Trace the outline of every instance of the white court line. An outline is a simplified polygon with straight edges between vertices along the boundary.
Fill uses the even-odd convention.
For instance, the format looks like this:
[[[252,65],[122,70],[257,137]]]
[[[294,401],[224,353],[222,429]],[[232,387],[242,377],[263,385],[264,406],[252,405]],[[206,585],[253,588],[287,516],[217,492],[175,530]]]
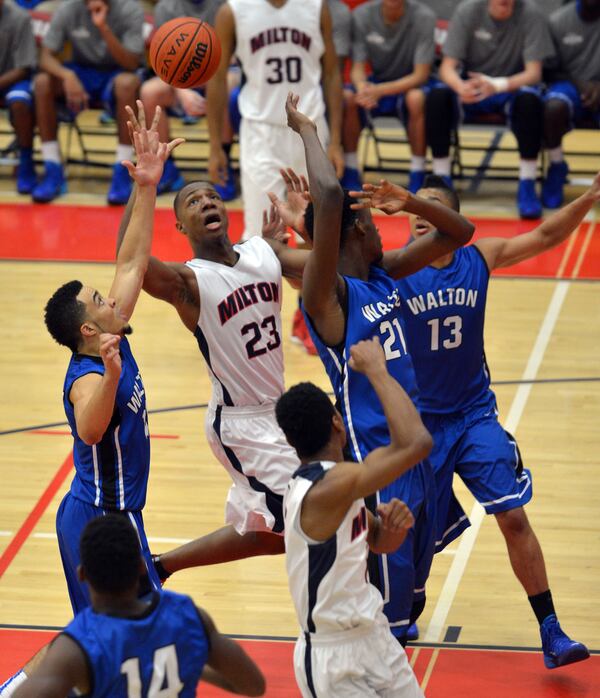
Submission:
[[[181,545],[190,542],[189,538],[154,537],[153,537],[148,537],[149,544],[160,543],[177,545]],[[48,532],[36,532],[29,537],[37,539],[56,540],[56,533]],[[15,532],[4,530],[0,530],[0,537],[12,537]]]
[[[471,525],[462,535],[454,558],[438,599],[423,639],[424,642],[440,642],[447,618],[476,540],[485,512],[479,503],[475,502],[469,517]],[[522,380],[531,381],[536,377],[571,283],[559,279],[529,358],[527,365],[522,376]],[[513,400],[507,417],[504,423],[506,430],[515,435],[532,387],[532,383],[521,383],[518,388]],[[586,215],[585,220],[594,220],[594,215],[592,211]]]

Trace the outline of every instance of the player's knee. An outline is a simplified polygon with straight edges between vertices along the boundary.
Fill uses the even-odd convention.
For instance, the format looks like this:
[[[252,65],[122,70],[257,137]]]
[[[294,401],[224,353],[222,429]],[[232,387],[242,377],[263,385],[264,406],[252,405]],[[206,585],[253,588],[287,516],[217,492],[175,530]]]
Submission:
[[[13,124],[17,120],[25,118],[30,114],[32,108],[31,103],[24,100],[18,99],[20,100],[15,100],[10,103],[9,108],[10,117]]]
[[[569,121],[569,108],[566,102],[560,99],[551,99],[544,104],[544,118],[547,125],[549,123],[554,124],[562,124]]]
[[[405,101],[406,107],[411,116],[419,116],[424,113],[425,101],[425,95],[423,91],[417,87],[408,91],[405,96]]]
[[[534,92],[528,91],[520,91],[516,96],[514,100],[512,114],[513,121],[518,120],[529,120],[537,118],[541,116],[543,111],[543,104],[539,95]]]
[[[43,72],[39,72],[35,77],[33,83],[34,90],[36,97],[44,96],[52,92],[53,92],[53,83],[52,78],[50,74]]]
[[[356,110],[357,108],[356,98],[356,94],[351,90],[345,89],[343,92],[343,102],[345,110]]]
[[[140,97],[146,106],[151,105],[169,106],[172,103],[174,90],[171,86],[164,82],[159,77],[154,77],[142,84],[140,91]]]
[[[125,100],[130,101],[136,97],[140,87],[140,79],[135,73],[127,72],[123,72],[116,76],[114,86],[114,93],[117,100]]]
[[[496,518],[499,526],[503,534],[506,538],[514,538],[519,537],[527,533],[530,529],[530,525],[527,516],[522,506],[518,508],[496,514]]]

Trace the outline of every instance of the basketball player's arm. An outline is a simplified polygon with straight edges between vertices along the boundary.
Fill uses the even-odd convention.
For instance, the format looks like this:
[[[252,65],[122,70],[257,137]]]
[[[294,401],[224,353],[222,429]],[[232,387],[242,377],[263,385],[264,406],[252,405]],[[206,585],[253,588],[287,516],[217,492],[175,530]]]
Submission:
[[[321,30],[324,42],[324,53],[322,59],[322,76],[323,90],[327,108],[330,141],[328,150],[329,157],[334,166],[337,177],[342,177],[344,169],[344,157],[342,145],[342,123],[343,99],[342,82],[338,59],[333,41],[331,14],[327,3],[323,1],[321,13]]]
[[[211,182],[221,184],[226,182],[228,162],[222,146],[222,124],[226,112],[228,96],[227,75],[231,59],[235,50],[236,43],[235,20],[231,7],[226,2],[218,10],[215,21],[215,29],[221,44],[221,57],[219,66],[215,74],[208,83],[206,88],[207,110],[207,118],[210,146],[208,171]]]
[[[248,696],[262,696],[266,689],[266,682],[259,668],[238,643],[222,635],[217,629],[211,617],[203,609],[197,609],[200,616],[209,641],[210,650],[208,660],[202,674],[202,680],[207,682],[231,693]]]
[[[73,688],[77,688],[83,696],[90,692],[90,678],[86,656],[78,644],[65,634],[61,634],[55,639],[41,663],[27,679],[17,689],[13,694],[14,698],[65,698],[70,695]]]
[[[376,392],[385,413],[390,434],[390,445],[373,450],[362,463],[339,463],[309,490],[304,499],[301,515],[301,527],[305,534],[314,540],[325,541],[335,533],[353,502],[366,497],[381,489],[399,477],[428,455],[432,446],[432,440],[411,400],[396,380],[388,373],[384,355],[379,340],[375,339],[361,342],[351,348],[350,367],[366,375]]]
[[[343,282],[339,279],[337,271],[343,198],[343,192],[333,167],[319,140],[314,123],[296,109],[297,101],[288,97],[286,108],[288,115],[288,123],[302,138],[305,150],[310,190],[314,211],[313,249],[308,256],[304,270],[302,293],[304,306],[316,328],[326,344],[333,346],[342,341],[345,330],[345,319],[338,291]]]
[[[431,64],[425,63],[414,64],[413,71],[400,79],[372,84],[369,91],[377,101],[385,96],[403,94],[407,92],[408,90],[422,86],[428,79],[431,71]]]
[[[519,262],[535,256],[560,244],[565,240],[578,228],[585,216],[600,199],[600,173],[595,178],[591,187],[585,193],[569,204],[553,214],[542,223],[531,231],[512,238],[486,238],[478,240],[475,244],[483,256],[490,271],[496,268],[510,266]]]

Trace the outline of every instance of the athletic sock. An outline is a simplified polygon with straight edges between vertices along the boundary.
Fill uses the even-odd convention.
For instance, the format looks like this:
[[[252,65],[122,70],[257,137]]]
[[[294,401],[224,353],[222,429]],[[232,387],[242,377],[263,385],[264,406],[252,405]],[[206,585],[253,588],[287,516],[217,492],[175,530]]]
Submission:
[[[551,163],[562,163],[564,160],[564,158],[562,146],[558,146],[558,147],[550,149],[548,151],[549,158]]]
[[[117,145],[115,161],[116,163],[120,163],[123,161],[133,161],[134,150],[132,145],[118,143]]]
[[[13,695],[16,690],[27,678],[27,676],[23,670],[20,670],[6,681],[4,684],[0,685],[0,698],[7,698]]]
[[[528,179],[535,180],[537,175],[537,160],[528,160],[520,159],[520,166],[519,179],[521,180]]]
[[[357,152],[349,152],[344,154],[344,158],[345,166],[351,169],[358,170],[358,161]]]
[[[533,596],[528,596],[528,599],[540,626],[549,615],[556,614],[552,598],[551,592],[548,588],[548,590]]]
[[[41,145],[42,158],[44,162],[53,162],[61,165],[61,158],[59,145],[58,141],[49,141],[47,142],[42,142]]]
[[[425,170],[425,162],[426,160],[424,156],[411,155],[410,171],[417,172],[421,172]]]
[[[451,161],[449,156],[442,158],[433,158],[433,174],[440,176],[450,176],[451,172]]]

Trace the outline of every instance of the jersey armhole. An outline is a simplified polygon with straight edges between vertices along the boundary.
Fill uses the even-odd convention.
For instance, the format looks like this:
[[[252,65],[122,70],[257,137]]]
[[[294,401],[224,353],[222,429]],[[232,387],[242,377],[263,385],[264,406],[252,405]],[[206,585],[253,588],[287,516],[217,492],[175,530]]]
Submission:
[[[469,246],[473,248],[474,248],[479,256],[480,256],[489,277],[491,276],[491,271],[483,254],[479,248],[478,248],[476,243],[473,244]]]
[[[89,679],[89,692],[84,694],[78,693],[74,694],[72,693],[69,695],[75,695],[80,696],[83,698],[88,698],[93,696],[95,688],[95,677],[91,660],[87,652],[79,640],[71,634],[68,630],[64,630],[61,634],[67,637],[75,643],[79,648],[84,656],[88,671]]]
[[[318,546],[327,544],[337,535],[337,531],[328,539],[321,541],[313,539],[304,532],[301,526],[302,507],[306,497],[313,487],[325,477],[328,471],[329,470],[324,470],[322,474],[312,482],[310,486],[305,493],[300,504],[297,514],[293,523],[293,527],[301,538],[310,546]]]
[[[305,316],[309,323],[313,331],[323,345],[324,346],[336,352],[342,360],[346,341],[348,321],[348,294],[347,285],[343,276],[340,278],[342,279],[346,289],[346,293],[344,295],[343,302],[340,303],[344,318],[344,328],[342,341],[335,345],[328,345],[324,340],[318,331],[308,313],[305,310]]]
[[[74,378],[70,383],[67,390],[65,392],[68,402],[73,408],[74,406],[70,398],[70,393],[75,382],[81,378],[87,375],[92,374],[96,374],[102,376],[105,374],[95,370],[91,370],[84,373]]]
[[[212,647],[211,639],[207,631],[201,614],[199,609],[190,597],[189,597],[202,629],[207,642],[207,653],[210,654]]]

